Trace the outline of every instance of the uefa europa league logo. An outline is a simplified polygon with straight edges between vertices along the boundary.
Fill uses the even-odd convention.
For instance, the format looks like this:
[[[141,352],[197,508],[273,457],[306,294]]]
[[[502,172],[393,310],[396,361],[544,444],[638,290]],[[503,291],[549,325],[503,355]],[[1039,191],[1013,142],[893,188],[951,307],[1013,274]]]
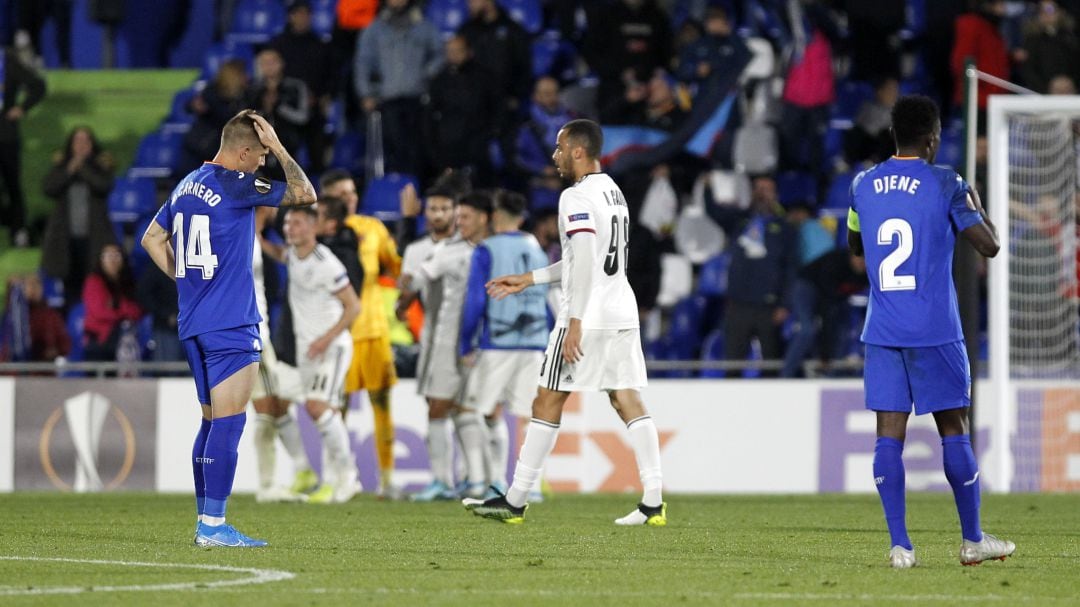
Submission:
[[[44,471],[55,486],[63,491],[94,492],[114,489],[125,481],[133,466],[136,448],[135,436],[128,418],[103,395],[93,392],[84,392],[67,400],[50,415],[43,427],[39,444],[40,457]],[[124,440],[124,458],[120,470],[108,483],[103,482],[98,467],[98,456],[103,429],[110,412],[118,425]],[[62,417],[66,421],[76,455],[74,480],[70,484],[60,477],[55,470],[50,452],[53,430]]]

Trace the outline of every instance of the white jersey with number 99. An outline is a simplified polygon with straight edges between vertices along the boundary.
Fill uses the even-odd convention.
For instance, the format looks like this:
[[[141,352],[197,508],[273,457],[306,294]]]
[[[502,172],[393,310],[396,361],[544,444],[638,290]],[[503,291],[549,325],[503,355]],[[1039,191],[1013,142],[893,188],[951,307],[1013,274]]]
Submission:
[[[582,329],[626,329],[639,327],[636,298],[627,279],[627,263],[631,222],[624,196],[616,183],[605,173],[592,173],[585,176],[573,186],[563,191],[559,203],[559,231],[563,254],[563,267],[561,273],[563,297],[556,325],[560,327],[568,326],[569,317],[568,296],[575,260],[570,241],[574,234],[591,232],[596,235],[591,284],[588,289],[589,296],[582,323]]]

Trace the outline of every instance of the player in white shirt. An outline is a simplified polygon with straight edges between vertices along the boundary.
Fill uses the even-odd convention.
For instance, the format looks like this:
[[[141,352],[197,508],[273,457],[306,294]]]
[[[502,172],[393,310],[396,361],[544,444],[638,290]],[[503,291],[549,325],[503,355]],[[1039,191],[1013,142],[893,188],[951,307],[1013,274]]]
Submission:
[[[306,409],[319,431],[329,460],[323,471],[323,485],[308,498],[313,503],[345,502],[361,491],[356,464],[350,446],[350,440],[340,412],[345,376],[351,361],[352,343],[348,328],[359,313],[359,301],[349,281],[345,268],[329,249],[316,241],[317,211],[314,206],[301,209],[291,209],[285,218],[285,234],[289,247],[282,257],[288,268],[289,284],[289,301],[293,317],[297,360],[300,373],[302,396]]]
[[[256,502],[303,501],[307,498],[305,492],[316,489],[318,480],[311,467],[303,445],[295,415],[290,410],[290,404],[298,395],[299,381],[296,369],[278,360],[271,341],[267,300],[265,290],[263,254],[261,233],[276,213],[276,209],[269,207],[258,207],[255,214],[255,241],[252,266],[255,283],[256,304],[262,319],[259,326],[262,354],[258,379],[255,383],[251,398],[256,413],[255,442],[259,487],[256,493]],[[275,437],[279,437],[292,460],[296,480],[291,488],[275,487],[273,483],[276,456]]]
[[[442,280],[442,296],[437,319],[433,326],[430,351],[426,357],[420,391],[429,401],[429,418],[442,419],[451,417],[463,450],[469,495],[482,495],[485,489],[486,471],[484,461],[486,427],[481,416],[474,411],[462,409],[460,405],[466,372],[460,356],[460,327],[472,255],[478,243],[487,237],[492,203],[490,195],[483,192],[474,192],[462,197],[457,206],[456,219],[458,234],[437,244],[430,259],[422,264],[417,272],[406,279],[411,289],[424,289],[431,281]],[[445,452],[430,452],[435,480],[446,486],[439,498],[452,496],[452,459],[448,444]],[[421,501],[427,496],[419,493],[416,498]]]
[[[541,367],[539,392],[532,406],[532,418],[507,495],[484,500],[464,499],[463,505],[477,515],[510,523],[524,523],[526,499],[556,441],[563,407],[571,391],[607,391],[611,403],[626,425],[645,492],[635,511],[615,521],[619,525],[666,525],[666,505],[662,500],[662,481],[658,433],[638,394],[647,382],[639,334],[636,298],[625,276],[630,222],[623,193],[611,178],[600,171],[599,159],[603,140],[600,125],[588,120],[573,120],[559,131],[553,159],[561,176],[575,184],[563,191],[559,203],[559,230],[564,259],[539,271],[496,278],[488,283],[489,294],[499,299],[533,285],[561,281],[564,295],[560,312]]]
[[[404,252],[399,284],[402,294],[398,303],[399,316],[418,297],[425,311],[423,327],[421,331],[417,377],[418,392],[424,396],[424,388],[428,383],[434,332],[443,298],[442,279],[424,280],[421,286],[414,285],[412,281],[423,265],[432,259],[439,244],[453,238],[455,230],[455,212],[457,193],[448,188],[441,188],[437,185],[426,193],[426,205],[424,212],[429,234],[408,245]],[[412,496],[413,501],[431,501],[439,499],[452,499],[456,497],[452,490],[453,478],[452,444],[449,408],[437,399],[427,398],[429,409],[427,444],[433,480],[427,487]]]

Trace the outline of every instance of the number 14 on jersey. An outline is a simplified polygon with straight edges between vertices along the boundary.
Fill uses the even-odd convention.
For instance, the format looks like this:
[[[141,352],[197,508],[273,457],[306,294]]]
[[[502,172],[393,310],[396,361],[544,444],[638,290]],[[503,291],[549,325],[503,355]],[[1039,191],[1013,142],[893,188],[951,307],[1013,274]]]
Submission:
[[[185,217],[183,213],[176,213],[173,225],[173,235],[175,239],[175,278],[186,278],[188,268],[196,268],[200,270],[204,280],[213,279],[215,269],[218,265],[218,257],[213,253],[210,238],[210,216],[197,214],[190,217],[190,224],[185,232]]]

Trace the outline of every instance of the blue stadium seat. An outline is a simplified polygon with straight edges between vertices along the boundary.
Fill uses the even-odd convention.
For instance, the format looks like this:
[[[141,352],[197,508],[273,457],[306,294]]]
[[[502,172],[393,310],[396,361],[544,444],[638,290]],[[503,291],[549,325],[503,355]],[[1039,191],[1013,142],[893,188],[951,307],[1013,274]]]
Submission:
[[[448,37],[459,29],[469,16],[467,0],[432,0],[428,3],[425,13],[426,18],[438,28],[444,37]]]
[[[338,136],[334,143],[332,152],[331,167],[346,170],[353,174],[361,174],[364,170],[365,143],[362,134],[349,130]]]
[[[963,169],[963,164],[965,143],[964,138],[964,134],[962,125],[950,124],[946,129],[942,131],[940,146],[935,161],[936,164],[949,166],[955,169]]]
[[[139,346],[141,360],[149,360],[153,354],[150,346],[153,336],[153,315],[148,313],[141,318],[136,326],[136,335]]]
[[[196,116],[188,110],[188,104],[196,94],[196,90],[193,86],[179,91],[175,94],[173,98],[169,115],[164,120],[162,126],[162,130],[179,131],[187,131],[195,120]]]
[[[361,203],[362,212],[376,217],[384,221],[394,221],[400,218],[400,208],[399,193],[409,182],[419,190],[419,184],[417,178],[411,175],[396,173],[392,173],[370,182],[365,190]]]
[[[722,297],[726,295],[728,283],[728,272],[730,260],[730,253],[722,252],[709,259],[702,265],[698,278],[697,294],[709,297]]]
[[[327,39],[331,36],[336,22],[336,10],[337,0],[312,0],[310,4],[312,19],[312,30],[322,38]]]
[[[517,22],[530,34],[537,34],[543,28],[543,10],[538,0],[497,0],[498,4],[507,12],[510,18]]]
[[[777,190],[780,203],[785,206],[799,202],[805,202],[815,207],[817,200],[817,182],[815,176],[809,173],[789,171],[780,174],[777,178]]]
[[[824,153],[823,161],[825,165],[822,169],[826,173],[830,172],[838,159],[843,159],[843,155],[844,139],[848,129],[834,128],[836,127],[828,126],[823,139]]]
[[[226,41],[227,42],[212,45],[205,51],[202,70],[200,78],[206,80],[212,80],[224,62],[231,59],[238,59],[244,62],[248,72],[250,73],[254,55],[253,47],[249,44]]]
[[[154,180],[146,177],[129,176],[115,179],[113,188],[108,197],[107,205],[109,217],[112,222],[133,223],[152,215],[158,210],[158,204]]]
[[[183,134],[178,132],[162,130],[157,132],[146,135],[139,144],[129,175],[136,177],[167,177],[171,176],[178,162],[183,141]]]
[[[545,32],[532,43],[532,64],[534,77],[551,76],[565,82],[576,80],[575,51],[573,45],[562,39],[558,31],[551,30]]]
[[[702,335],[701,327],[704,313],[707,302],[704,296],[698,295],[687,297],[676,303],[672,310],[671,326],[668,333],[677,359],[689,360],[698,358]]]
[[[755,336],[751,341],[749,355],[746,360],[751,361],[759,361],[763,360],[760,342]],[[759,378],[762,373],[760,369],[748,368],[743,370],[742,375],[743,378]]]
[[[722,329],[717,329],[708,333],[703,340],[701,358],[705,361],[717,361],[724,360],[724,334]],[[725,376],[723,371],[716,369],[706,369],[701,371],[700,377],[705,378],[721,378]]]
[[[826,209],[845,209],[850,206],[849,189],[857,173],[856,171],[850,171],[848,172],[839,174],[834,177],[826,196],[823,206]]]
[[[72,305],[69,310],[66,321],[67,329],[71,340],[72,348],[67,358],[69,361],[76,362],[84,360],[84,355],[83,334],[85,315],[85,308],[83,303],[79,302]]]
[[[844,129],[851,127],[859,109],[865,101],[873,99],[874,93],[872,85],[866,82],[850,80],[845,80],[838,83],[836,87],[836,100],[833,105],[830,117],[830,125],[835,128]]]
[[[227,41],[255,44],[264,44],[284,28],[286,21],[286,14],[283,4],[280,0],[239,0],[234,9],[232,23],[230,30],[226,35]]]
[[[63,280],[49,276],[43,271],[39,271],[38,274],[43,286],[43,298],[47,305],[52,308],[62,308],[65,303],[65,292]]]

